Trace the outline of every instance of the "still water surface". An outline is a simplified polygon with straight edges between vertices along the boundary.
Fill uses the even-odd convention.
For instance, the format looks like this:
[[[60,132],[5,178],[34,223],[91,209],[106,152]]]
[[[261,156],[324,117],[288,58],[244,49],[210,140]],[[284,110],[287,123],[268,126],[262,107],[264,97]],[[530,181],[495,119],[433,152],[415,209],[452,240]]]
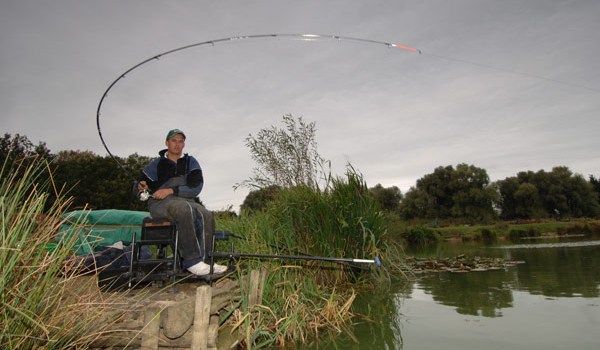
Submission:
[[[430,349],[460,350],[483,349],[488,350],[503,349],[600,349],[600,241],[561,242],[546,242],[487,247],[461,244],[445,244],[427,252],[411,252],[420,256],[450,257],[463,253],[480,256],[501,257],[524,262],[517,266],[495,271],[460,273],[434,273],[418,275],[415,280],[398,286],[380,295],[362,295],[356,306],[363,312],[370,311],[378,323],[360,323],[355,330],[356,341],[341,337],[326,345],[322,342],[318,348],[341,349],[396,349],[411,350]]]

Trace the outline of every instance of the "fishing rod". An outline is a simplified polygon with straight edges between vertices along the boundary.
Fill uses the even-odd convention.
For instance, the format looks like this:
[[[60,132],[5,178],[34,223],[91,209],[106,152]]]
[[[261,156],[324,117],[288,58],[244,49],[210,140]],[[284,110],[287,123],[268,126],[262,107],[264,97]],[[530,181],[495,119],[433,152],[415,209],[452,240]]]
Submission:
[[[217,252],[213,251],[209,254],[212,259],[217,258],[226,258],[230,259],[244,257],[250,257],[272,259],[308,260],[323,261],[342,263],[374,264],[379,267],[382,266],[381,261],[378,256],[373,259],[343,258],[314,256],[304,253],[298,253],[299,255],[260,254],[256,253],[237,253],[233,252],[233,242],[231,248],[231,252]],[[216,230],[214,233],[213,248],[214,250],[215,240],[225,240],[231,237],[251,241],[245,237],[233,233],[225,230]],[[268,245],[268,246],[289,251],[296,252],[288,248],[276,246],[277,245]]]
[[[98,134],[102,144],[110,157],[127,173],[136,181],[136,179],[131,173],[111,152],[103,136],[100,123],[102,106],[110,90],[120,81],[125,78],[128,74],[142,66],[152,61],[158,60],[162,57],[188,49],[203,46],[214,46],[221,43],[232,42],[244,40],[250,40],[276,38],[281,38],[294,39],[304,41],[319,41],[325,40],[344,41],[378,45],[384,46],[388,48],[394,48],[416,52],[421,54],[421,50],[409,46],[382,41],[342,36],[334,35],[312,34],[258,34],[254,35],[249,35],[235,36],[205,41],[183,46],[163,52],[141,61],[125,71],[114,80],[103,93],[98,105],[96,113],[96,122]]]
[[[213,233],[216,240],[227,240],[231,237],[250,242],[255,243],[259,243],[256,241],[248,238],[231,232],[226,230],[217,230]],[[310,254],[294,249],[289,248],[276,245],[277,244],[272,244],[261,242],[261,244],[265,244],[269,247],[279,250],[284,250],[288,252],[293,253],[296,255],[309,256]]]
[[[213,252],[208,254],[213,258],[228,258],[230,259],[244,257],[250,257],[272,259],[279,259],[302,260],[324,261],[340,263],[351,263],[370,264],[374,264],[379,267],[383,266],[378,256],[373,259],[344,258],[327,257],[304,255],[286,255],[266,254],[244,253],[239,253],[231,252],[227,253],[223,252]]]

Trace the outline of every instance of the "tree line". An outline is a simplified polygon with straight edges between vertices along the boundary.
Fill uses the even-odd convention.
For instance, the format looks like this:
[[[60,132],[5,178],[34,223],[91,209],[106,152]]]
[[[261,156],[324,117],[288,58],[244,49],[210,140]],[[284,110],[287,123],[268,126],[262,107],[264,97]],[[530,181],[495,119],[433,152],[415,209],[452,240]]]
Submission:
[[[379,184],[369,188],[369,193],[379,202],[381,209],[397,215],[406,220],[421,219],[433,220],[450,219],[469,222],[487,222],[499,219],[506,220],[544,218],[565,218],[596,217],[600,215],[600,180],[592,175],[587,179],[564,166],[558,166],[549,171],[523,171],[499,181],[491,182],[486,170],[469,164],[458,164],[438,167],[422,177],[404,195],[397,186],[385,187]],[[0,140],[0,166],[12,166],[18,171],[15,164],[43,159],[49,159],[48,175],[57,190],[66,191],[74,198],[73,204],[74,208],[146,210],[146,206],[133,195],[133,179],[152,158],[135,154],[117,160],[131,172],[124,172],[111,157],[97,155],[89,151],[61,151],[55,154],[50,151],[42,141],[35,146],[26,136],[6,134]],[[278,183],[262,181],[259,185],[255,180],[254,187],[242,204],[242,212],[261,209],[269,199],[277,194]],[[325,163],[316,151],[316,146],[305,141],[300,145],[308,150],[309,158],[307,163],[314,169],[316,165],[321,166]],[[302,132],[307,130],[314,136],[314,125],[303,123],[300,118],[300,131],[296,138],[303,140]],[[246,142],[258,149],[262,146],[254,142],[263,138],[269,140],[268,135],[260,134],[255,139],[250,135]],[[291,185],[303,185],[308,181],[312,187],[315,180],[305,174],[305,179]],[[290,117],[286,121],[289,131],[295,121]],[[281,149],[290,149],[285,146],[296,141],[291,139],[281,145]],[[275,164],[272,158],[269,164]]]
[[[0,165],[5,167],[10,166],[16,171],[22,171],[29,162],[49,160],[46,179],[52,182],[54,193],[50,193],[50,202],[55,198],[57,193],[65,193],[73,198],[73,209],[103,209],[146,210],[146,204],[139,201],[133,194],[133,174],[138,175],[151,158],[134,154],[126,158],[117,158],[126,168],[131,170],[130,174],[123,171],[110,156],[99,156],[89,151],[61,151],[57,153],[52,153],[43,141],[35,145],[25,136],[17,134],[13,136],[5,134],[0,140]]]
[[[587,181],[582,175],[574,173],[566,166],[556,166],[550,171],[522,171],[513,176],[491,183],[486,170],[473,165],[459,164],[454,168],[453,166],[437,167],[433,172],[422,177],[406,194],[398,207],[399,213],[405,219],[425,218],[430,219],[465,219],[475,222],[487,222],[497,219],[509,220],[518,219],[551,218],[562,219],[566,218],[597,217],[600,213],[599,195],[600,189],[597,179],[591,174]]]

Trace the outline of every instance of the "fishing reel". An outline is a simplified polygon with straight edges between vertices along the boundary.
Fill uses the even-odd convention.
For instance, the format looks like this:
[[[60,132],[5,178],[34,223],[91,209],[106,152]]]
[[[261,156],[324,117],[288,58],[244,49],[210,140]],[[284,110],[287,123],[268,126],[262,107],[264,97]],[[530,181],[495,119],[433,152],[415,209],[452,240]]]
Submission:
[[[141,202],[142,201],[146,201],[153,196],[147,191],[149,190],[145,190],[141,192],[139,192],[138,196]]]

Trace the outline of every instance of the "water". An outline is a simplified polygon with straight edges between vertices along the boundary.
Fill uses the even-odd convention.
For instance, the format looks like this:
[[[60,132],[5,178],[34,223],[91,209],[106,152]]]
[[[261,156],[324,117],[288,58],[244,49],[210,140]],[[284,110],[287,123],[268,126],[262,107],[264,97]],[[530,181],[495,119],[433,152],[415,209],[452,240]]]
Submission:
[[[458,244],[445,244],[430,252],[414,252],[421,255],[452,256],[462,253],[519,260],[525,263],[504,270],[462,273],[435,273],[418,275],[415,281],[398,286],[380,295],[363,295],[356,306],[362,311],[369,311],[377,319],[376,323],[362,322],[355,327],[356,342],[343,337],[319,348],[358,349],[397,349],[410,350],[429,349],[459,350],[482,349],[488,350],[503,349],[600,349],[600,241],[588,241],[572,242],[558,241],[554,242],[529,242],[525,244],[488,247]]]

